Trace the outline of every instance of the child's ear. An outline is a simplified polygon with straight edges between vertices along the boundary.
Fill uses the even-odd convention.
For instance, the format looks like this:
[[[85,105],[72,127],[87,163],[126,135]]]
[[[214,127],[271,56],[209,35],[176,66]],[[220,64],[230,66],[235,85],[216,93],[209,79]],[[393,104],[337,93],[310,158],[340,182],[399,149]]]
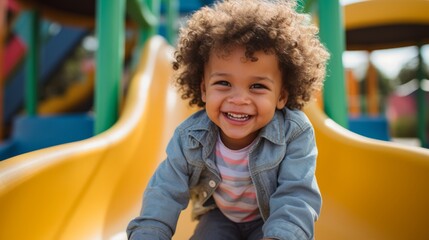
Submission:
[[[206,92],[205,83],[204,79],[202,79],[200,85],[201,94],[201,98],[204,103],[206,102]]]
[[[288,99],[288,95],[289,95],[287,91],[283,90],[285,91],[282,91],[279,97],[277,104],[277,109],[283,109],[286,105]]]

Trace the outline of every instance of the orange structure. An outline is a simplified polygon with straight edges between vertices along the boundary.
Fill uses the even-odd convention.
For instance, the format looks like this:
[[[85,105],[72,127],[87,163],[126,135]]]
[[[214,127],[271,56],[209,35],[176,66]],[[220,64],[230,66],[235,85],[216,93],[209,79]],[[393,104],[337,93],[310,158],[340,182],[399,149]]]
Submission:
[[[378,91],[379,87],[378,86],[378,76],[377,71],[375,67],[371,61],[369,61],[367,73],[366,83],[367,103],[367,112],[369,116],[373,116],[374,117],[379,116],[379,99],[380,97]]]
[[[359,116],[361,112],[360,110],[361,106],[360,101],[360,90],[359,83],[351,69],[346,69],[346,77],[347,85],[346,83],[349,108],[349,115],[352,117],[357,117]]]

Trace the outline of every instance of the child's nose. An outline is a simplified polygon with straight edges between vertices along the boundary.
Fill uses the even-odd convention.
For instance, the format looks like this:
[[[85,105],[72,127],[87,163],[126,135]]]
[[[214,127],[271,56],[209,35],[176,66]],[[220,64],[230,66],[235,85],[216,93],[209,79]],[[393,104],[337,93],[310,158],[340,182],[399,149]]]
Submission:
[[[250,99],[247,92],[244,90],[239,89],[235,89],[235,90],[231,92],[231,94],[228,99],[228,102],[231,103],[238,105],[243,105],[248,104],[250,103]]]

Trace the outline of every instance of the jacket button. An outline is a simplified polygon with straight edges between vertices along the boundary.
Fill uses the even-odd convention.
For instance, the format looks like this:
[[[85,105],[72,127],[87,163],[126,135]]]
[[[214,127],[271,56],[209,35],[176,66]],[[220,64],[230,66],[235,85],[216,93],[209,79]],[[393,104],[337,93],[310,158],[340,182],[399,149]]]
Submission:
[[[202,193],[204,198],[208,197],[207,196],[207,192],[203,191],[205,192]]]
[[[212,188],[214,188],[216,186],[216,182],[214,180],[210,180],[209,182],[209,186]]]

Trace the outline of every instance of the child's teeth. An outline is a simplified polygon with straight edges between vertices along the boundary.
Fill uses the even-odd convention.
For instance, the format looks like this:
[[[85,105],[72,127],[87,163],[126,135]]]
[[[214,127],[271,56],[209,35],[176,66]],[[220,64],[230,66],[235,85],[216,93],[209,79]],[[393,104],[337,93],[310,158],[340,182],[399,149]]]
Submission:
[[[248,118],[250,116],[245,114],[240,114],[228,113],[228,117],[231,118],[239,120],[244,120]]]

